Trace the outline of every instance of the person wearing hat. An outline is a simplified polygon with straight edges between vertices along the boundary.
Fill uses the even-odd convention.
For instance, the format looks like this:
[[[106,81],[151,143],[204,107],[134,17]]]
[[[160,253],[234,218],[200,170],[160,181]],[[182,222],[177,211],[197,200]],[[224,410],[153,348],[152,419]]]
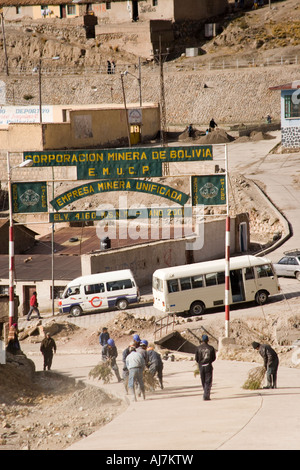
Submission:
[[[210,400],[210,394],[212,385],[213,373],[213,368],[212,363],[216,360],[216,355],[214,347],[208,344],[208,338],[207,334],[202,336],[202,341],[199,347],[197,348],[195,356],[195,361],[198,363],[201,381],[203,389],[203,400]]]
[[[109,361],[110,365],[112,369],[115,373],[115,374],[118,381],[119,382],[123,381],[120,375],[118,366],[116,362],[116,359],[118,355],[118,352],[113,339],[109,338],[106,343],[103,347],[102,352],[102,358],[103,362],[105,362]]]
[[[141,339],[140,344],[136,349],[136,351],[142,355],[145,361],[145,364],[147,364],[147,351],[148,341],[146,340],[142,340]]]
[[[143,397],[145,400],[145,388],[143,378],[143,371],[145,367],[145,361],[142,355],[138,353],[133,345],[131,345],[128,356],[126,358],[126,366],[129,372],[128,381],[128,389],[132,396],[133,401],[137,401],[136,397],[135,388],[138,386],[139,391],[140,390]]]
[[[140,338],[138,334],[134,334],[133,337],[133,344],[136,349],[140,346],[140,342],[141,342]]]
[[[42,341],[41,343],[40,350],[44,358],[44,365],[43,370],[46,370],[46,367],[49,371],[51,369],[53,357],[53,354],[56,353],[56,344],[53,338],[51,337],[49,332],[47,332],[45,337]]]
[[[277,388],[277,372],[279,364],[279,360],[277,354],[271,346],[267,344],[261,344],[257,342],[253,342],[252,345],[253,349],[257,350],[263,359],[265,368],[267,373],[267,386],[264,388]]]

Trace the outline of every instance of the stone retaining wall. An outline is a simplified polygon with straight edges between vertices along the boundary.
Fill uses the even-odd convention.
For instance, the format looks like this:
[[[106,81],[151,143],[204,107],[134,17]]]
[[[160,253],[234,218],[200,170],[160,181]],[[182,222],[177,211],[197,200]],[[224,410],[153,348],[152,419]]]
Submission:
[[[200,71],[178,71],[172,66],[168,65],[164,75],[167,124],[184,126],[191,123],[206,127],[213,116],[218,124],[264,122],[268,113],[275,119],[280,120],[280,92],[270,91],[269,87],[293,81],[299,79],[299,67],[295,65],[211,71],[207,69]],[[123,103],[122,87],[120,77],[121,67],[117,64],[116,75],[99,74],[42,76],[42,101],[43,105],[60,104],[70,105],[75,104],[110,104]],[[0,80],[4,81],[6,85],[6,104],[27,105],[38,104],[38,77],[0,76]],[[159,102],[160,97],[159,74],[158,68],[149,67],[142,67],[142,102]],[[127,103],[139,102],[139,89],[138,80],[128,74],[124,82]],[[27,95],[34,96],[28,101],[23,98]]]

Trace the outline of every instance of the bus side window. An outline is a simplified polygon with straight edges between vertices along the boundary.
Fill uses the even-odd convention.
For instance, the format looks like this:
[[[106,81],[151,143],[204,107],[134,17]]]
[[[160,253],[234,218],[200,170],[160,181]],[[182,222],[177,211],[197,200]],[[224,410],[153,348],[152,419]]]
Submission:
[[[201,275],[196,276],[192,277],[192,288],[198,288],[203,287],[203,276]]]
[[[187,290],[191,289],[191,280],[188,276],[188,278],[181,278],[180,281],[181,290]]]
[[[206,282],[206,286],[210,286],[215,285],[217,284],[217,280],[216,273],[210,273],[205,275]]]
[[[259,278],[271,276],[273,276],[273,272],[271,266],[269,265],[263,265],[261,266],[257,266],[257,273]]]
[[[253,267],[246,267],[245,270],[245,280],[249,280],[254,279],[255,275],[254,276],[254,271]]]
[[[218,286],[220,284],[225,284],[225,272],[218,272],[217,275],[217,282]]]
[[[171,280],[167,281],[168,287],[168,292],[170,293],[174,292],[178,292],[179,290],[178,281],[177,279],[175,280]]]

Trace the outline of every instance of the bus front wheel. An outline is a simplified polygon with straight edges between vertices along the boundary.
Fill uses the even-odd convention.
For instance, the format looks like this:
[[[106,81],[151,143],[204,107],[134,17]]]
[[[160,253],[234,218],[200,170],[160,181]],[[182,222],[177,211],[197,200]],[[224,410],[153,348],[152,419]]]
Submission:
[[[267,303],[268,299],[268,292],[264,290],[261,290],[256,293],[255,300],[256,304],[261,305],[265,305]]]
[[[204,304],[200,301],[196,301],[191,304],[189,312],[192,315],[200,315],[204,313],[205,308]]]
[[[80,306],[73,306],[70,311],[70,314],[74,317],[78,317],[82,314],[82,310]]]

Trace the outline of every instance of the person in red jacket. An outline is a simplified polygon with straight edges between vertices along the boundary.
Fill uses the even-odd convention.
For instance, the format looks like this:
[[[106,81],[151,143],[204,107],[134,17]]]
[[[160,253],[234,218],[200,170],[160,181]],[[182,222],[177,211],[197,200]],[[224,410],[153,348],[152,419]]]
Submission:
[[[27,319],[29,322],[32,312],[35,310],[37,313],[39,319],[41,318],[40,313],[38,308],[37,297],[37,293],[35,292],[33,292],[33,294],[30,299],[30,308],[27,317]]]

